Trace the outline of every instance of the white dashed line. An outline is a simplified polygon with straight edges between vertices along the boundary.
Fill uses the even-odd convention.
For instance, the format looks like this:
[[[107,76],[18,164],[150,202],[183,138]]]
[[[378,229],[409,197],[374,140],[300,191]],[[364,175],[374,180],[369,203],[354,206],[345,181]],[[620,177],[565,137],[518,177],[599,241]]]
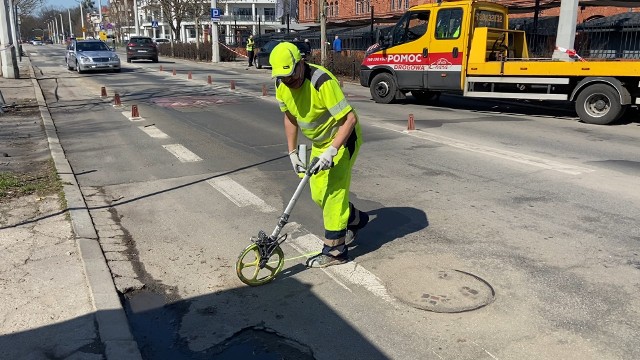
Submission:
[[[171,153],[182,162],[193,162],[202,161],[202,158],[201,158],[183,146],[179,144],[171,144],[169,145],[162,145],[165,149]]]
[[[378,124],[370,124],[373,126],[396,132],[408,134],[410,136],[474,152],[504,159],[529,165],[572,175],[578,175],[595,171],[587,168],[567,164],[547,159],[527,155],[515,152],[465,142],[451,138],[427,133],[419,131],[413,131],[409,132],[395,128],[390,125]]]
[[[227,176],[222,176],[207,180],[207,182],[231,201],[239,207],[244,207],[251,206],[262,212],[268,213],[271,212],[276,212],[276,210],[251,192]]]
[[[140,126],[139,128],[150,136],[150,137],[154,138],[165,139],[170,137],[156,127],[152,125],[153,126]]]

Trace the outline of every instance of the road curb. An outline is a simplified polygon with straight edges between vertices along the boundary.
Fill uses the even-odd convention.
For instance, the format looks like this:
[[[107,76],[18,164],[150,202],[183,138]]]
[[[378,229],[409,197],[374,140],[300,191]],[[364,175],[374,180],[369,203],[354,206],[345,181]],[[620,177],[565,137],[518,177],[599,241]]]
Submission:
[[[76,244],[82,263],[95,311],[95,316],[101,342],[105,345],[105,353],[107,360],[141,360],[142,357],[136,342],[131,333],[125,312],[119,299],[106,259],[98,241],[98,237],[76,178],[60,144],[55,125],[45,101],[41,88],[34,74],[34,70],[29,60],[27,59],[35,95],[43,122],[51,154],[57,171],[63,184],[63,191],[67,202],[67,206],[75,236]]]

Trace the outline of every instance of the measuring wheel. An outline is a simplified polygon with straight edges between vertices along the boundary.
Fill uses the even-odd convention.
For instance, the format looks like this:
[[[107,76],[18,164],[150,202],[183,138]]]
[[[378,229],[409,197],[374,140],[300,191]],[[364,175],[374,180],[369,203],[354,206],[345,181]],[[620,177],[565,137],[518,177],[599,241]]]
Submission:
[[[236,263],[236,269],[237,275],[242,282],[250,286],[257,286],[265,284],[272,281],[283,268],[284,264],[284,256],[283,252],[279,246],[274,249],[271,255],[267,260],[261,257],[259,246],[254,243],[244,249],[241,253]]]

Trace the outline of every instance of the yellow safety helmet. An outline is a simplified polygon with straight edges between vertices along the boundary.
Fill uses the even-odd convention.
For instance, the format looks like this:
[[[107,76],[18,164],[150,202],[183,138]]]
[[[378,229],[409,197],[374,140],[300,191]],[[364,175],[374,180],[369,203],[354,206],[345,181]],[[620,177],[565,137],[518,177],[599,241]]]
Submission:
[[[297,46],[289,42],[282,42],[274,47],[270,54],[269,61],[272,68],[272,78],[280,77],[284,77],[292,75],[295,69],[295,65],[303,58]]]

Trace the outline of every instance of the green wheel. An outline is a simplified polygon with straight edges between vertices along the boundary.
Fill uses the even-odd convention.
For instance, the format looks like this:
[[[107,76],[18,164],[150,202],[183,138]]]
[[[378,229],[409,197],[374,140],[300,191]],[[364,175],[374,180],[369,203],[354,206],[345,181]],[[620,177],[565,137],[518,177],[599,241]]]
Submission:
[[[274,251],[268,263],[262,269],[259,267],[260,255],[257,244],[251,244],[241,252],[236,263],[236,269],[237,275],[242,282],[250,286],[260,286],[272,281],[283,268],[284,264],[284,255],[279,245]]]

